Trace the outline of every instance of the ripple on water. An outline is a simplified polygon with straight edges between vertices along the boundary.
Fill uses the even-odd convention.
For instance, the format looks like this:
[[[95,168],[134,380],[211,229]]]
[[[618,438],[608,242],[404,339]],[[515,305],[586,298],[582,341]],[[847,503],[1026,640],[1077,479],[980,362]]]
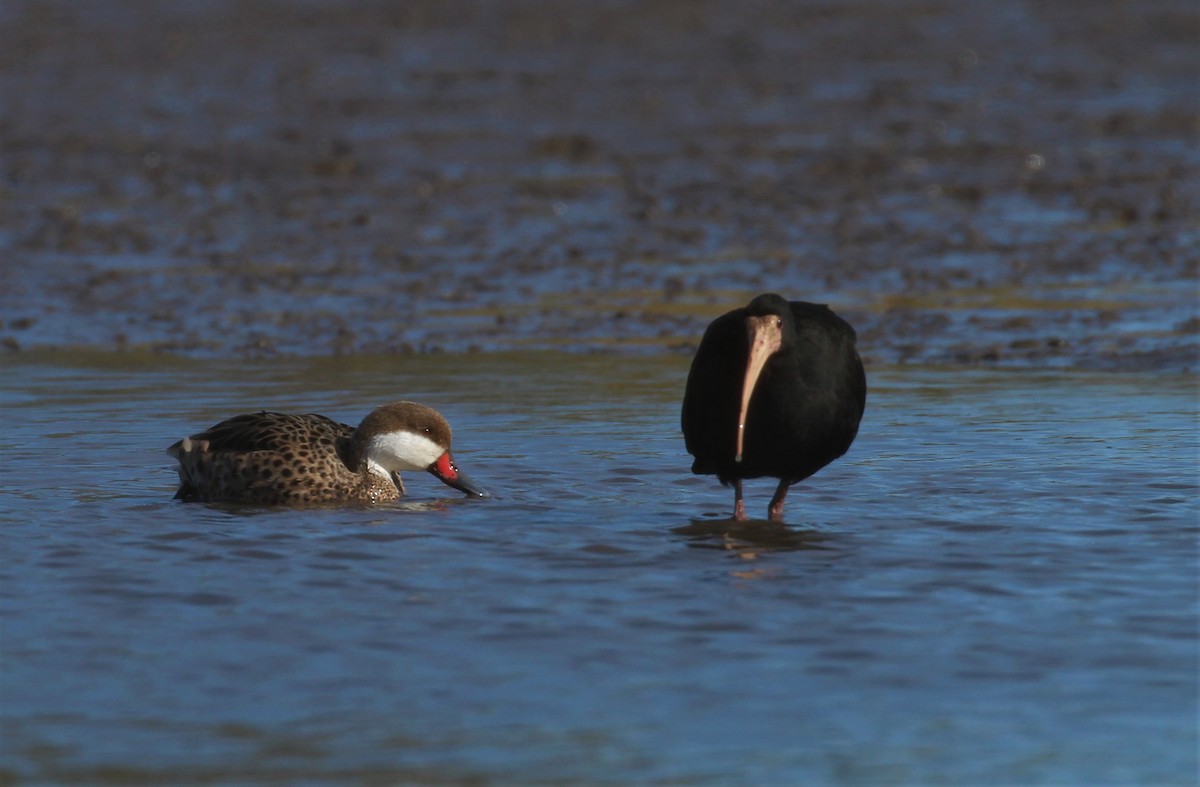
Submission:
[[[1188,381],[1073,375],[1006,375],[912,369],[878,370],[861,436],[847,456],[793,491],[786,524],[730,521],[731,490],[688,473],[677,425],[681,363],[621,361],[640,386],[618,399],[588,383],[597,359],[479,359],[479,388],[460,366],[418,363],[389,370],[389,379],[289,366],[230,371],[224,396],[260,403],[267,392],[350,399],[346,411],[362,411],[387,387],[441,402],[456,427],[456,455],[499,494],[483,502],[448,497],[434,479],[413,478],[405,505],[294,510],[178,504],[160,445],[192,403],[187,365],[167,387],[160,374],[121,369],[121,405],[143,412],[119,439],[87,437],[113,416],[116,397],[75,395],[23,405],[0,439],[31,454],[4,472],[25,491],[0,510],[6,677],[2,685],[6,763],[29,780],[112,768],[170,783],[199,773],[295,775],[299,757],[307,778],[339,778],[364,765],[415,761],[435,775],[595,781],[594,762],[619,781],[726,782],[758,762],[761,783],[830,781],[839,757],[873,777],[886,772],[914,781],[984,781],[999,773],[1030,781],[1101,781],[1117,771],[1137,781],[1176,781],[1195,770],[1197,488],[1194,390]],[[74,496],[64,496],[35,471],[58,460],[61,442],[37,439],[47,424],[90,445]],[[36,365],[6,376],[0,386],[40,388],[44,374]],[[489,379],[516,379],[512,400],[497,408]],[[747,503],[764,505],[773,483],[747,483]]]

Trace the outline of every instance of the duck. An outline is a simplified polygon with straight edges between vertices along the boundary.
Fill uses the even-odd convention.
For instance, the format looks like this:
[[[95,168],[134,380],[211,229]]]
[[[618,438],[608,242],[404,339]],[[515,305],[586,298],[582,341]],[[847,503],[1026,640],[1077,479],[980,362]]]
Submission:
[[[397,500],[406,494],[401,471],[426,470],[445,484],[472,497],[485,497],[489,494],[458,468],[451,454],[451,429],[445,418],[433,408],[411,401],[395,401],[375,408],[355,428],[318,414],[291,414],[263,411],[235,416],[173,443],[166,452],[178,462],[179,487],[174,498],[185,501],[246,503],[266,505],[301,505],[342,503],[377,503]]]
[[[779,482],[768,508],[768,521],[782,523],[784,502],[790,488],[845,454],[855,439],[865,410],[867,390],[865,371],[856,346],[857,335],[853,327],[824,304],[788,300],[773,292],[755,296],[748,304],[717,317],[706,329],[689,368],[680,420],[687,450],[694,458],[692,473],[715,475],[723,485],[734,485],[734,520],[747,521],[742,480],[773,476]]]

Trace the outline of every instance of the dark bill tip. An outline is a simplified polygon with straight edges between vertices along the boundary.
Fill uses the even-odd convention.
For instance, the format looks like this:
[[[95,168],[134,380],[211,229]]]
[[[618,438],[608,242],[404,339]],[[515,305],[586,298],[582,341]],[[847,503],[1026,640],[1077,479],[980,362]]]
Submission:
[[[458,469],[450,455],[446,453],[435,462],[429,466],[428,471],[448,486],[459,490],[472,497],[488,497],[489,493],[466,474]]]

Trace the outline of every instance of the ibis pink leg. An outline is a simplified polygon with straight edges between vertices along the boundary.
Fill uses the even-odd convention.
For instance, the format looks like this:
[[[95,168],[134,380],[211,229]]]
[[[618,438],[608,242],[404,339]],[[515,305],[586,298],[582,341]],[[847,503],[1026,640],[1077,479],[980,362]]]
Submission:
[[[734,519],[738,521],[746,521],[748,518],[746,514],[743,496],[742,482],[740,478],[733,481],[735,496]]]
[[[783,511],[785,499],[789,489],[790,483],[781,480],[769,504],[768,513],[768,520],[774,522],[783,522]]]

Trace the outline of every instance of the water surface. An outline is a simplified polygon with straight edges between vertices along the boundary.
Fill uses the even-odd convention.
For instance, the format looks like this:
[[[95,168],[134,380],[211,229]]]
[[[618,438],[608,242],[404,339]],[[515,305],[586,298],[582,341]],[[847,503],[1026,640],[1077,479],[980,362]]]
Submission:
[[[686,358],[536,353],[220,364],[95,354],[22,355],[4,359],[0,516],[2,777],[19,782],[635,783],[646,784],[1081,783],[1190,783],[1197,777],[1197,392],[1191,377],[875,368],[864,427],[849,454],[792,492],[785,527],[730,523],[731,491],[689,473],[677,422]],[[409,499],[391,505],[298,511],[176,503],[166,444],[233,413],[264,408],[321,412],[353,422],[378,403],[403,395],[438,406],[453,424],[458,462],[496,496],[467,501],[423,474],[408,475]],[[749,511],[764,516],[772,483],[748,483]]]

